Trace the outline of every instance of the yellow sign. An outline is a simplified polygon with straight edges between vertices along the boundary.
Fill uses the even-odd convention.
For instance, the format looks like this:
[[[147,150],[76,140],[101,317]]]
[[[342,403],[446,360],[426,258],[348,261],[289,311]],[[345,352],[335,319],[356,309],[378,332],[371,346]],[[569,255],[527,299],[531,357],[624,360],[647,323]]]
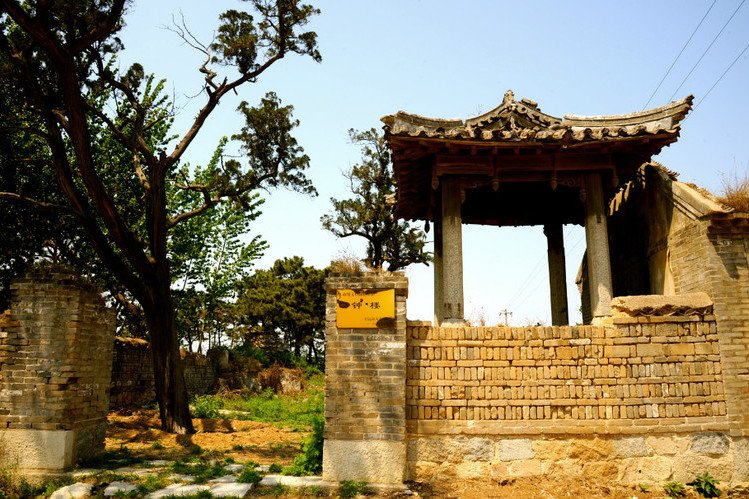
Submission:
[[[364,328],[393,329],[395,325],[395,294],[394,289],[383,290],[367,289],[360,290],[342,289],[337,291],[337,302],[336,311],[338,328]]]

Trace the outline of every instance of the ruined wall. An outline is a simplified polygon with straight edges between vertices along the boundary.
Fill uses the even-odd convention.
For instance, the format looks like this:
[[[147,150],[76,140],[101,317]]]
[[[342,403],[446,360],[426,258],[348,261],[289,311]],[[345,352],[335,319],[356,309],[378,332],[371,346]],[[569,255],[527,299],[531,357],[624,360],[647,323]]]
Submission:
[[[110,407],[114,409],[126,407],[137,407],[155,401],[155,393],[151,350],[147,341],[129,338],[115,338],[112,374],[110,386]],[[218,375],[217,368],[208,356],[183,351],[182,356],[185,368],[185,381],[189,395],[205,394],[212,392],[218,383]]]
[[[114,313],[105,306],[98,291],[63,269],[40,267],[29,272],[26,277],[13,281],[10,319],[2,336],[3,359],[0,374],[0,448],[4,463],[30,469],[66,469],[77,461],[103,452],[109,402],[108,387],[111,374],[112,343],[114,327]]]
[[[723,359],[724,377],[732,434],[749,437],[749,214],[728,213],[724,214],[715,213],[673,232],[668,238],[676,293],[685,293],[697,290],[706,292],[713,300]]]

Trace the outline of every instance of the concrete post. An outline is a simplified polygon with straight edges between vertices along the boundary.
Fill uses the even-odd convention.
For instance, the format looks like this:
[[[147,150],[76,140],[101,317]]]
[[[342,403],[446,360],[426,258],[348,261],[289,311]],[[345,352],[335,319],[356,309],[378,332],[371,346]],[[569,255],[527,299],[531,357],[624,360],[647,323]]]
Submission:
[[[561,223],[553,223],[544,225],[544,232],[547,238],[550,293],[552,325],[557,326],[566,325],[569,323],[568,314],[568,305],[566,281],[566,268],[563,235],[563,227]]]
[[[351,277],[331,277],[326,280],[326,349],[325,422],[323,464],[323,480],[336,482],[347,480],[364,481],[374,484],[401,484],[406,477],[406,302],[408,281],[403,272],[365,274]],[[394,290],[395,319],[379,319],[374,328],[339,327],[337,294],[338,290]],[[340,309],[352,307],[347,303]],[[364,298],[363,309],[368,306]]]
[[[462,243],[461,198],[459,179],[443,176],[441,181],[442,197],[441,224],[442,232],[442,305],[442,319],[439,324],[450,323],[464,324],[463,274]]]
[[[593,322],[603,317],[611,315],[612,283],[606,213],[604,202],[601,174],[596,172],[585,175],[585,226],[587,249],[588,276]]]

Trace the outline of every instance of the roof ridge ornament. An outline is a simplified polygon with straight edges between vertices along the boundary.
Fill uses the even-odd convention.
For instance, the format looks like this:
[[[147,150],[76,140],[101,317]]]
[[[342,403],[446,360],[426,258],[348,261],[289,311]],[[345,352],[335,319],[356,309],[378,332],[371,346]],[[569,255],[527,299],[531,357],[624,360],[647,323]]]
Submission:
[[[503,101],[502,104],[506,104],[509,103],[514,102],[514,94],[513,92],[510,88],[504,95]]]

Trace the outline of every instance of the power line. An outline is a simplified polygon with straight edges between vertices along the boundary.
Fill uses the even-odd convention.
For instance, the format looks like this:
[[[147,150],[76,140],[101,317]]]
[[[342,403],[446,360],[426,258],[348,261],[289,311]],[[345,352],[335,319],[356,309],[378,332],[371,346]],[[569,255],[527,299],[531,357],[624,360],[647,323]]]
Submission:
[[[683,46],[681,50],[672,63],[655,89],[646,103],[643,107],[643,110],[645,110],[673,68],[696,33],[715,4],[716,4],[717,0],[714,0],[686,42]]]
[[[672,101],[676,95],[704,57],[727,26],[736,14],[741,7],[742,7],[746,0],[742,0],[742,1],[720,30],[695,64],[672,95],[668,101]]]
[[[690,116],[692,115],[697,108],[707,97],[729,71],[743,55],[749,48],[749,43],[744,48],[723,73],[707,92],[694,107]]]

